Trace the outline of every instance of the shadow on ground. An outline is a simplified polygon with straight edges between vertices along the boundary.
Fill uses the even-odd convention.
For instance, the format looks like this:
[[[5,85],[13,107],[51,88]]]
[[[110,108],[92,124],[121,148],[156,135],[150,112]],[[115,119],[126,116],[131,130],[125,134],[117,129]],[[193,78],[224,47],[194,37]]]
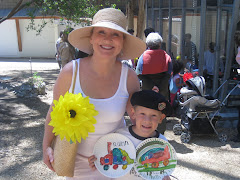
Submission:
[[[42,142],[44,129],[44,125],[45,119],[51,100],[52,88],[55,81],[60,70],[46,70],[38,73],[39,77],[40,75],[46,83],[47,94],[40,96],[29,98],[17,97],[14,91],[20,87],[23,82],[27,81],[30,76],[31,78],[31,73],[24,71],[15,71],[11,74],[5,75],[0,75],[0,145],[0,156],[1,162],[0,177],[4,177],[12,179],[11,177],[16,177],[24,171],[25,167],[34,163],[38,162],[42,160]],[[5,79],[2,77],[7,77]]]

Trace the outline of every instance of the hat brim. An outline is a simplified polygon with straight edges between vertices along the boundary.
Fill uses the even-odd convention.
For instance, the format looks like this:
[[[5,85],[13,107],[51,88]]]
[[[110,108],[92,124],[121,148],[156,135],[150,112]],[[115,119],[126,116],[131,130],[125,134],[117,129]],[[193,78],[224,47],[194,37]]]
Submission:
[[[90,42],[91,34],[93,27],[103,27],[113,29],[121,32],[125,34],[125,37],[122,51],[122,55],[118,57],[119,60],[123,60],[132,59],[139,57],[146,50],[146,46],[145,42],[138,38],[130,34],[125,30],[119,26],[113,23],[109,22],[99,22],[91,26],[88,26],[77,29],[71,32],[68,37],[69,42],[75,47],[84,52],[88,54],[92,54],[93,53],[92,46]]]

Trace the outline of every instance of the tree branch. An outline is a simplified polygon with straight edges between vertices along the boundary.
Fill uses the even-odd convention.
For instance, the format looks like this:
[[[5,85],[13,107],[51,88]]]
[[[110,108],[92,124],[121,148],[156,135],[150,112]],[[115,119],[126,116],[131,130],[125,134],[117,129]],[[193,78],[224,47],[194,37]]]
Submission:
[[[27,6],[33,3],[35,1],[33,0],[29,2],[25,2],[27,3],[22,4],[23,0],[19,0],[19,1],[15,7],[10,11],[8,15],[0,19],[0,24],[6,20],[12,17],[13,16],[22,9]]]

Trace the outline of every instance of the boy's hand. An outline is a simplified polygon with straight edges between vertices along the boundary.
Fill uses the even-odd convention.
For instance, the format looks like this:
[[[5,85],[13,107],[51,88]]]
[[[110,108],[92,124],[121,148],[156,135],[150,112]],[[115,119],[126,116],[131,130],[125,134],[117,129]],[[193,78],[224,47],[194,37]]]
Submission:
[[[89,166],[92,170],[96,170],[96,168],[94,162],[95,161],[98,159],[94,156],[96,155],[93,155],[88,158]]]

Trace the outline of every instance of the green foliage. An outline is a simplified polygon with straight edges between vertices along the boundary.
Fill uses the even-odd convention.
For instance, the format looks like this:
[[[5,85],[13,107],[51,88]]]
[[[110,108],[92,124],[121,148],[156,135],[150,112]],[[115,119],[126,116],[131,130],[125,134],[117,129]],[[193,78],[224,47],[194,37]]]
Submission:
[[[33,7],[28,12],[28,16],[30,16],[32,20],[31,21],[27,28],[28,32],[30,30],[34,30],[38,33],[36,34],[39,35],[48,22],[47,22],[43,19],[42,24],[38,25],[35,24],[34,21],[35,16],[40,12],[43,17],[44,17],[49,16],[53,18],[57,16],[60,17],[61,22],[62,21],[67,20],[68,25],[69,27],[72,25],[71,22],[75,23],[76,25],[87,20],[83,18],[92,18],[97,11],[105,7],[116,7],[116,4],[112,4],[111,5],[110,0],[103,1],[89,0],[33,0],[31,6],[29,3],[29,6]],[[88,25],[91,22],[87,21]]]
[[[38,73],[39,72],[35,72],[33,75],[33,77],[32,77],[28,80],[29,84],[33,85],[34,87],[34,85],[38,87],[41,86],[42,82],[43,84],[43,78],[41,76],[37,75]]]

